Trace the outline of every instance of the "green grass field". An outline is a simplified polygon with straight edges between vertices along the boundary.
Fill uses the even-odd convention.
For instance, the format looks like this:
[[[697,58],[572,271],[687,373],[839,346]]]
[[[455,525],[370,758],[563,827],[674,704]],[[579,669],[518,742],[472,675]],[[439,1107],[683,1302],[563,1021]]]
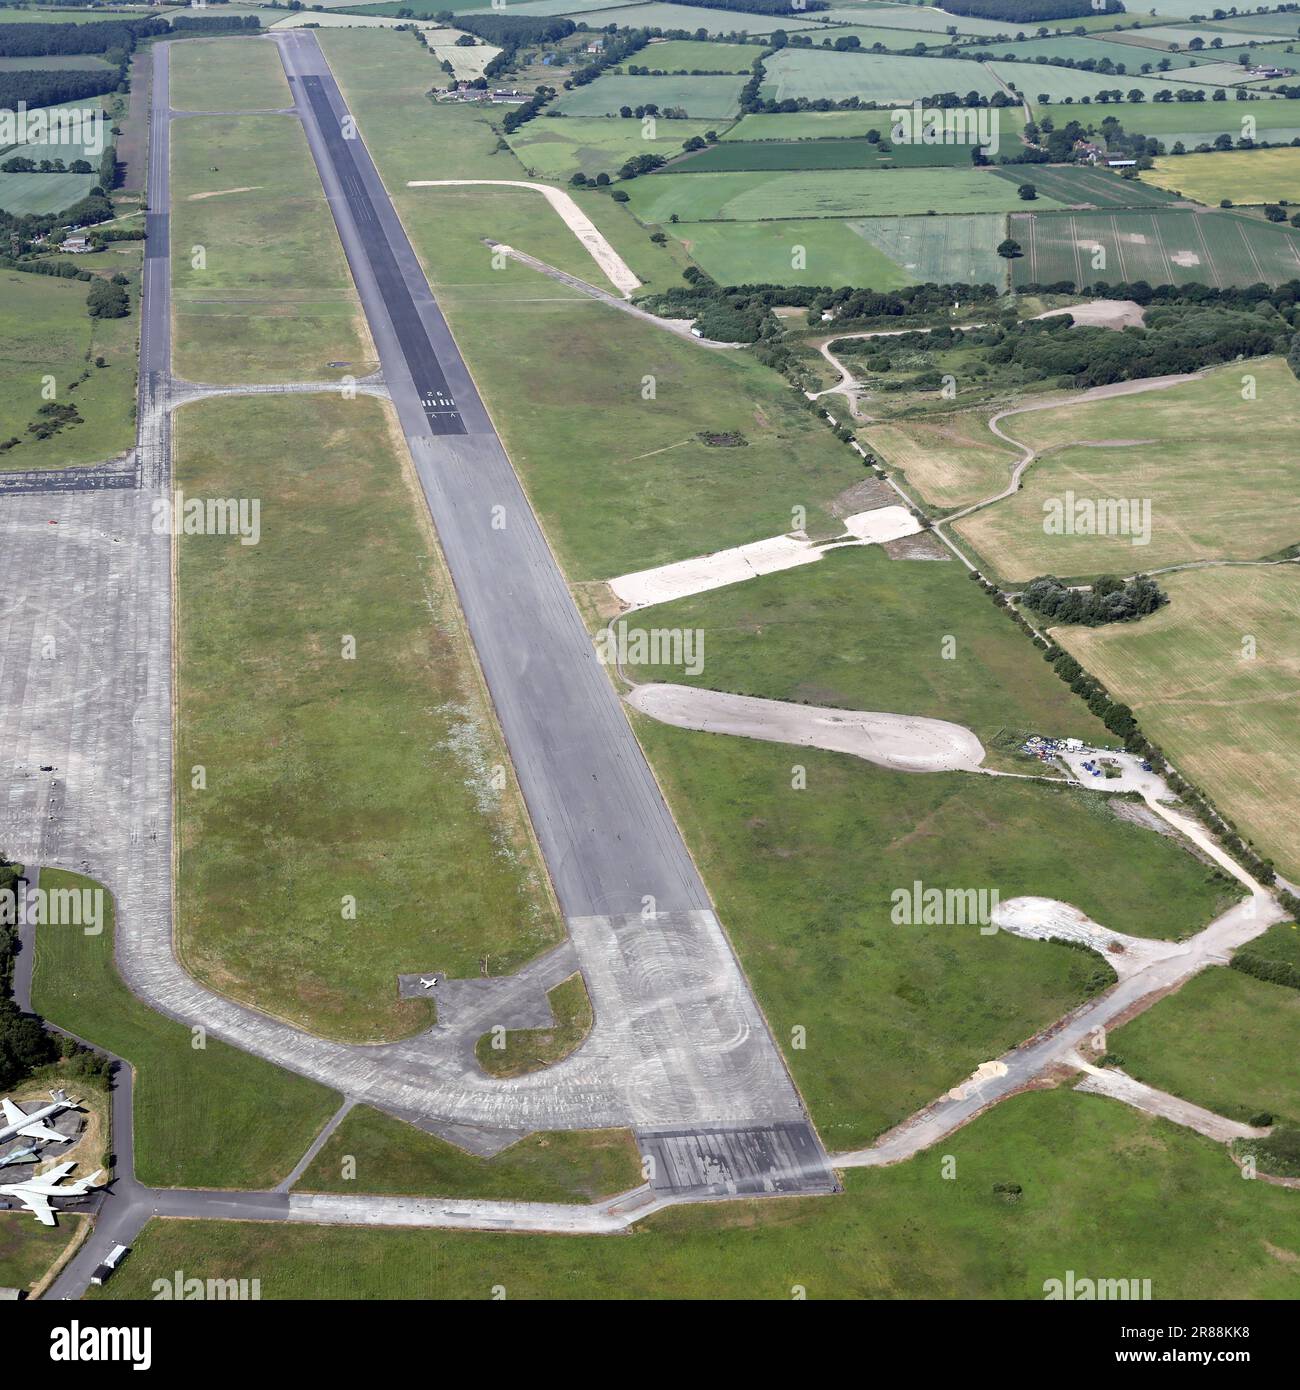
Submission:
[[[796,140],[859,137],[874,129],[887,140],[893,122],[890,113],[878,111],[804,111],[793,113],[760,113],[747,115],[720,136],[722,141]],[[1024,121],[1023,113],[1011,108],[997,110],[1000,136],[1003,143],[1013,144],[1023,129]]]
[[[396,973],[439,968],[456,977],[508,973],[561,936],[517,791],[493,792],[490,768],[507,763],[450,584],[405,460],[405,449],[378,401],[299,396],[220,400],[189,407],[178,421],[177,485],[190,497],[234,496],[261,499],[261,540],[251,547],[225,536],[182,537],[179,542],[178,767],[206,767],[206,787],[178,778],[178,940],[187,964],[213,986],[319,1033],[360,1040],[404,1035],[430,1023],[427,1003],[397,1000]],[[355,638],[355,658],[344,657],[345,636]]]
[[[1227,133],[1235,140],[1243,135],[1242,121],[1248,118],[1254,122],[1253,138],[1275,141],[1282,137],[1288,140],[1300,129],[1300,99],[1261,99],[1246,101],[1178,103],[1155,103],[1148,101],[1136,107],[1127,104],[1122,113],[1117,110],[1109,113],[1118,115],[1125,127],[1159,139],[1168,145],[1181,138],[1189,148],[1200,142],[1212,143],[1216,134]],[[1109,112],[1097,107],[1085,118],[1089,124],[1097,124]],[[1085,120],[1084,113],[1075,110],[1070,117]]]
[[[608,9],[588,10],[584,6],[580,18],[594,29],[615,23],[621,28],[656,28],[694,32],[702,28],[712,34],[745,33],[752,36],[767,35],[780,28],[790,32],[807,30],[811,22],[788,15],[768,15],[737,11],[722,11],[701,6],[660,3],[648,3],[612,6]]]
[[[1088,206],[1104,209],[1160,206],[1177,200],[1175,195],[1139,180],[1126,180],[1105,170],[1074,166],[999,167],[994,173],[1016,186],[1029,183],[1036,187],[1039,203],[1045,197],[1064,207]]]
[[[561,95],[554,102],[554,109],[575,117],[616,116],[624,105],[632,107],[656,104],[662,112],[670,108],[682,109],[686,116],[701,119],[718,120],[736,116],[739,110],[738,99],[744,80],[742,76],[690,77],[637,77],[607,75]]]
[[[1300,608],[1300,574],[1289,567],[1195,570],[1161,578],[1171,604],[1133,627],[1063,630],[1064,641],[1084,665],[1137,711],[1145,729],[1191,779],[1204,786],[1217,803],[1292,878],[1300,877],[1300,806],[1293,773],[1300,746],[1291,707],[1300,652],[1296,637]]]
[[[854,232],[891,259],[915,283],[990,283],[1002,288],[1008,281],[1007,263],[996,254],[996,247],[1005,235],[1006,216],[989,213],[937,216],[868,217],[848,224]]]
[[[18,1289],[29,1295],[77,1236],[84,1217],[60,1213],[57,1226],[46,1226],[36,1221],[28,1211],[20,1209],[0,1213],[0,1286]]]
[[[612,176],[632,156],[649,153],[671,158],[682,154],[682,142],[694,136],[703,136],[713,123],[695,120],[656,121],[653,138],[647,138],[642,121],[603,116],[532,120],[522,125],[507,139],[522,165],[539,177],[564,182],[579,169],[591,178],[602,171]]]
[[[940,58],[844,53],[815,49],[785,48],[765,62],[766,76],[760,95],[778,101],[801,98],[843,100],[855,95],[863,101],[911,103],[915,99],[952,91],[964,96],[973,90],[986,98],[1002,90],[987,68],[975,63]]]
[[[631,1134],[624,1130],[578,1131],[529,1135],[490,1159],[481,1159],[399,1120],[364,1106],[350,1111],[297,1184],[295,1191],[386,1194],[577,1203],[589,1202],[629,1190],[642,1182],[640,1156]]]
[[[657,72],[672,74],[699,72],[712,73],[748,73],[762,50],[756,45],[717,43],[686,40],[669,40],[648,45],[629,60],[629,64],[648,68],[652,75]]]
[[[1300,1029],[1300,991],[1256,979],[1241,972],[1221,966],[1209,968],[1108,1037],[1108,1050],[1118,1056],[1123,1069],[1138,1079],[1238,1121],[1249,1122],[1252,1116],[1265,1111],[1294,1125],[1300,1118],[1300,1076],[1294,1064],[1295,1040]]]
[[[1159,157],[1155,162],[1155,167],[1144,174],[1144,181],[1198,202],[1215,206],[1224,197],[1237,204],[1253,204],[1300,201],[1300,148],[1275,149]]]
[[[897,288],[914,282],[914,276],[875,245],[869,233],[874,223],[887,224],[895,219],[869,219],[859,222],[830,218],[753,222],[685,223],[663,228],[678,237],[695,262],[720,283],[766,283],[823,286],[857,285],[882,290]],[[943,218],[942,223],[970,220]],[[915,219],[933,224],[937,219]]]
[[[879,710],[953,720],[972,728],[989,749],[1004,728],[1107,741],[1107,734],[1083,704],[1040,660],[1021,632],[970,582],[956,562],[894,560],[874,546],[833,551],[818,563],[655,607],[654,626],[703,630],[705,643],[704,671],[697,677],[653,666],[627,668],[638,682],[661,680],[835,708]],[[991,765],[1037,772],[1039,765],[1023,757],[1003,762],[994,754]],[[947,636],[954,639],[955,655],[943,656]],[[836,614],[856,614],[853,623],[838,622]]]
[[[1141,114],[1150,105],[1161,105],[1152,99],[1161,91],[1199,91],[1204,93],[1203,101],[1211,104],[1213,92],[1223,86],[1222,82],[1191,77],[1186,69],[1174,74],[1135,75],[1133,71],[1123,75],[1099,73],[1050,65],[994,62],[988,64],[989,71],[1027,97],[1037,117],[1051,113],[1048,106],[1089,104],[1090,110],[1100,92],[1119,90],[1123,95],[1122,101],[1109,103],[1109,114],[1116,114],[1128,128],[1142,129]],[[1143,103],[1128,103],[1127,94],[1135,89],[1145,94]],[[1133,64],[1135,70],[1140,60],[1135,57]],[[1104,109],[1097,118],[1101,119],[1108,111]],[[1135,54],[1154,50],[1134,50]]]
[[[956,524],[996,574],[1018,582],[1046,572],[1066,576],[1118,573],[1204,559],[1255,559],[1294,543],[1300,530],[1300,505],[1296,501],[1300,465],[1287,443],[1300,423],[1300,385],[1282,360],[1273,358],[1219,368],[1196,381],[1161,390],[1036,411],[1002,420],[1000,428],[1009,436],[1045,452],[1025,474],[1019,492]],[[1048,534],[1044,527],[1049,505],[1069,490],[1078,498],[1150,499],[1150,543],[1134,545],[1132,534]],[[1225,453],[1240,439],[1251,440],[1249,455],[1235,468],[1224,468]],[[1257,399],[1241,399],[1246,375],[1254,379]]]
[[[875,142],[860,138],[840,139],[738,142],[720,142],[708,149],[686,157],[671,169],[673,173],[706,173],[748,171],[887,169],[898,167],[970,166],[969,148],[957,145],[890,144],[887,139]]]
[[[173,109],[197,111],[228,111],[276,109],[294,104],[275,43],[248,37],[189,39],[170,48],[170,98]]]
[[[706,178],[659,175],[637,179],[628,186],[632,209],[646,222],[666,223],[674,212],[684,222],[707,220],[742,221],[806,217],[890,216],[933,212],[956,213],[1005,212],[1023,206],[1014,186],[987,170],[971,168],[942,169],[856,170],[818,170],[782,173],[747,172],[719,173]],[[1052,199],[1040,196],[1039,203],[1054,208]]]
[[[1244,1182],[1218,1145],[1109,1100],[1060,1090],[1018,1095],[945,1141],[943,1152],[954,1155],[956,1178],[947,1182],[935,1151],[889,1168],[850,1171],[841,1197],[685,1205],[651,1218],[626,1237],[549,1237],[325,1227],[278,1223],[156,1221],[146,1228],[120,1272],[92,1298],[148,1298],[152,1281],[183,1267],[188,1277],[259,1277],[264,1299],[489,1298],[503,1285],[509,1299],[790,1299],[797,1284],[813,1299],[1037,1299],[1071,1268],[1080,1276],[1151,1278],[1154,1298],[1290,1298],[1300,1243],[1300,1214],[1293,1193],[1259,1182]],[[992,1189],[1010,1181],[1023,1187],[1019,1201],[1007,1202]],[[1196,1220],[1170,1221],[1170,1209],[1196,1212]]]
[[[131,286],[132,314],[117,320],[91,319],[86,310],[87,283],[19,272],[0,270],[0,443],[16,436],[23,442],[0,455],[0,469],[51,468],[98,462],[122,453],[134,443],[135,340],[138,326],[136,283]],[[47,377],[54,377],[55,404],[74,404],[84,423],[68,426],[43,441],[26,432],[47,400],[43,394]],[[79,263],[131,272],[139,266],[139,251],[120,259],[109,251],[81,257]],[[102,355],[107,365],[98,369],[93,362]]]
[[[1215,287],[1244,286],[1258,282],[1273,284],[1300,277],[1300,233],[1244,215],[1163,209],[1106,213],[1038,213],[1011,217],[1010,236],[1021,244],[1024,254],[1012,262],[1013,285],[1147,280],[1151,285],[1200,283]],[[1096,247],[1103,249],[1106,261],[1100,269],[1092,266]]]
[[[192,1030],[150,1010],[123,986],[113,960],[112,900],[105,902],[108,918],[102,935],[90,936],[71,928],[43,928],[37,932],[33,1005],[45,1018],[127,1059],[134,1066],[135,1174],[145,1184],[160,1186],[267,1188],[287,1175],[340,1102],[336,1094],[209,1037],[200,1049],[192,1044]],[[43,888],[94,886],[78,876],[47,869],[40,875]]]
[[[860,1144],[925,1104],[975,1068],[1058,1017],[1081,998],[1099,962],[1092,956],[966,927],[901,927],[890,922],[891,893],[910,884],[996,889],[1003,901],[1024,893],[1058,897],[1119,931],[1181,937],[1202,926],[1237,896],[1175,843],[1115,816],[1104,798],[1058,785],[956,774],[922,776],[888,772],[852,757],[674,729],[639,716],[633,720],[779,1042],[788,1043],[799,1025],[807,1029],[807,1047],[786,1049],[789,1065],[830,1148]],[[818,565],[655,609],[654,626],[699,625],[706,634],[704,684],[749,694],[855,708],[888,709],[963,720],[986,736],[993,728],[1090,731],[1094,720],[1038,660],[1023,636],[951,565],[845,552]],[[682,672],[641,668],[635,675],[683,680]],[[946,634],[957,637],[955,661],[941,657]],[[1099,862],[1117,866],[1115,875],[1093,872]],[[796,767],[805,768],[806,786],[796,789]],[[993,765],[1023,767],[1000,754]]]
[[[377,363],[344,256],[300,124],[288,115],[184,119],[172,124],[172,252],[176,371],[190,380],[214,383],[334,379],[368,374]]]

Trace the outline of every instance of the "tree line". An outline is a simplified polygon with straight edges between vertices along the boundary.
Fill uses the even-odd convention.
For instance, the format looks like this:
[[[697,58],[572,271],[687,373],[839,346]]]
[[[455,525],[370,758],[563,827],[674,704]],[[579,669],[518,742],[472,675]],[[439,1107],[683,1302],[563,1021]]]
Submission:
[[[166,18],[149,18],[66,24],[6,23],[0,26],[0,56],[11,57],[105,54],[118,50],[130,52],[140,38],[158,37],[170,31]]]
[[[1103,4],[1091,0],[940,0],[940,9],[957,16],[974,17],[1017,24],[1083,17],[1096,14],[1112,14],[1125,12],[1125,5],[1119,0],[1104,0]]]

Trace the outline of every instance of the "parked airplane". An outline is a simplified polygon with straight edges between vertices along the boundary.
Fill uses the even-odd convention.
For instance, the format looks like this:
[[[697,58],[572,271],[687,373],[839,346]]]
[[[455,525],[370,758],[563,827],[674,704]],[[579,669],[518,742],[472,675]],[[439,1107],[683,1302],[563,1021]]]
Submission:
[[[27,1147],[16,1149],[5,1155],[0,1157],[0,1167],[12,1165],[28,1161],[39,1156],[40,1149],[38,1143]]]
[[[65,1186],[59,1186],[60,1181],[77,1164],[68,1161],[22,1183],[0,1186],[0,1196],[14,1197],[30,1210],[42,1224],[55,1225],[55,1217],[49,1200],[56,1196],[65,1197],[80,1196],[97,1186],[103,1170],[98,1170],[87,1178],[73,1180]]]
[[[75,1107],[79,1102],[68,1097],[63,1090],[50,1092],[54,1103],[31,1113],[25,1113],[10,1098],[4,1098],[0,1105],[3,1110],[4,1124],[0,1128],[0,1143],[14,1137],[23,1137],[56,1142],[66,1142],[68,1137],[42,1122],[68,1109]]]

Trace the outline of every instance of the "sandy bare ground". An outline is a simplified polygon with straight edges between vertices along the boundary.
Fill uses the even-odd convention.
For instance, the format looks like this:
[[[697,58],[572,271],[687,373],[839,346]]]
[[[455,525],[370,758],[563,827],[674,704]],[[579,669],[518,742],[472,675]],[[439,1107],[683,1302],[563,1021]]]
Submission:
[[[204,192],[188,195],[186,201],[199,201],[211,198],[250,191],[257,191],[263,186],[241,186],[222,190]]]
[[[641,287],[641,282],[607,239],[583,212],[567,192],[544,184],[514,180],[461,179],[457,180],[410,180],[407,186],[411,188],[485,185],[528,189],[542,194],[577,237],[609,280],[620,292],[629,297]]]
[[[1118,330],[1131,326],[1140,328],[1144,322],[1144,309],[1134,301],[1103,299],[1097,299],[1081,305],[1048,311],[1034,317],[1038,320],[1070,314],[1077,325],[1096,326]]]
[[[1064,941],[1087,946],[1102,955],[1113,967],[1121,979],[1138,972],[1155,962],[1186,951],[1185,945],[1155,939],[1139,938],[1117,933],[1093,921],[1078,909],[1059,900],[1026,896],[999,903],[991,913],[990,922],[1011,934],[1031,939]]]
[[[1096,1067],[1078,1058],[1078,1065],[1087,1075],[1074,1089],[1082,1092],[1107,1096],[1145,1112],[1181,1125],[1217,1142],[1228,1143],[1241,1138],[1256,1138],[1264,1136],[1269,1131],[1235,1121],[1139,1081],[1116,1069]]]
[[[799,534],[781,535],[678,562],[620,576],[608,581],[611,591],[629,609],[641,608],[712,590],[820,560],[828,549],[881,543],[914,534],[922,529],[916,519],[904,506],[892,505],[844,517],[845,537],[820,545]]]
[[[978,771],[985,752],[978,739],[968,728],[942,720],[880,712],[838,710],[669,684],[648,684],[635,687],[625,698],[634,708],[664,723],[683,728],[847,753],[888,769],[911,772]]]

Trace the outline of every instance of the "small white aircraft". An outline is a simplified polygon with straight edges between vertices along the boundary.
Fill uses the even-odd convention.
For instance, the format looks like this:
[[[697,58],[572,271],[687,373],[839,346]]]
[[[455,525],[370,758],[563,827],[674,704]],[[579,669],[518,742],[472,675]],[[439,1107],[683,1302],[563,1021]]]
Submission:
[[[4,1124],[0,1126],[0,1143],[16,1136],[54,1142],[67,1142],[68,1137],[43,1122],[67,1109],[77,1106],[79,1101],[71,1099],[61,1090],[50,1092],[53,1104],[27,1114],[9,1098],[4,1098],[0,1103],[4,1118]]]
[[[440,977],[436,975],[429,977],[420,977],[420,984],[425,990],[429,990],[437,986],[440,982]]]
[[[22,1183],[0,1186],[0,1195],[16,1198],[33,1213],[42,1224],[55,1225],[55,1217],[49,1200],[56,1196],[64,1197],[81,1196],[98,1185],[103,1170],[98,1170],[88,1177],[72,1181],[61,1187],[60,1182],[76,1164],[68,1161]]]

